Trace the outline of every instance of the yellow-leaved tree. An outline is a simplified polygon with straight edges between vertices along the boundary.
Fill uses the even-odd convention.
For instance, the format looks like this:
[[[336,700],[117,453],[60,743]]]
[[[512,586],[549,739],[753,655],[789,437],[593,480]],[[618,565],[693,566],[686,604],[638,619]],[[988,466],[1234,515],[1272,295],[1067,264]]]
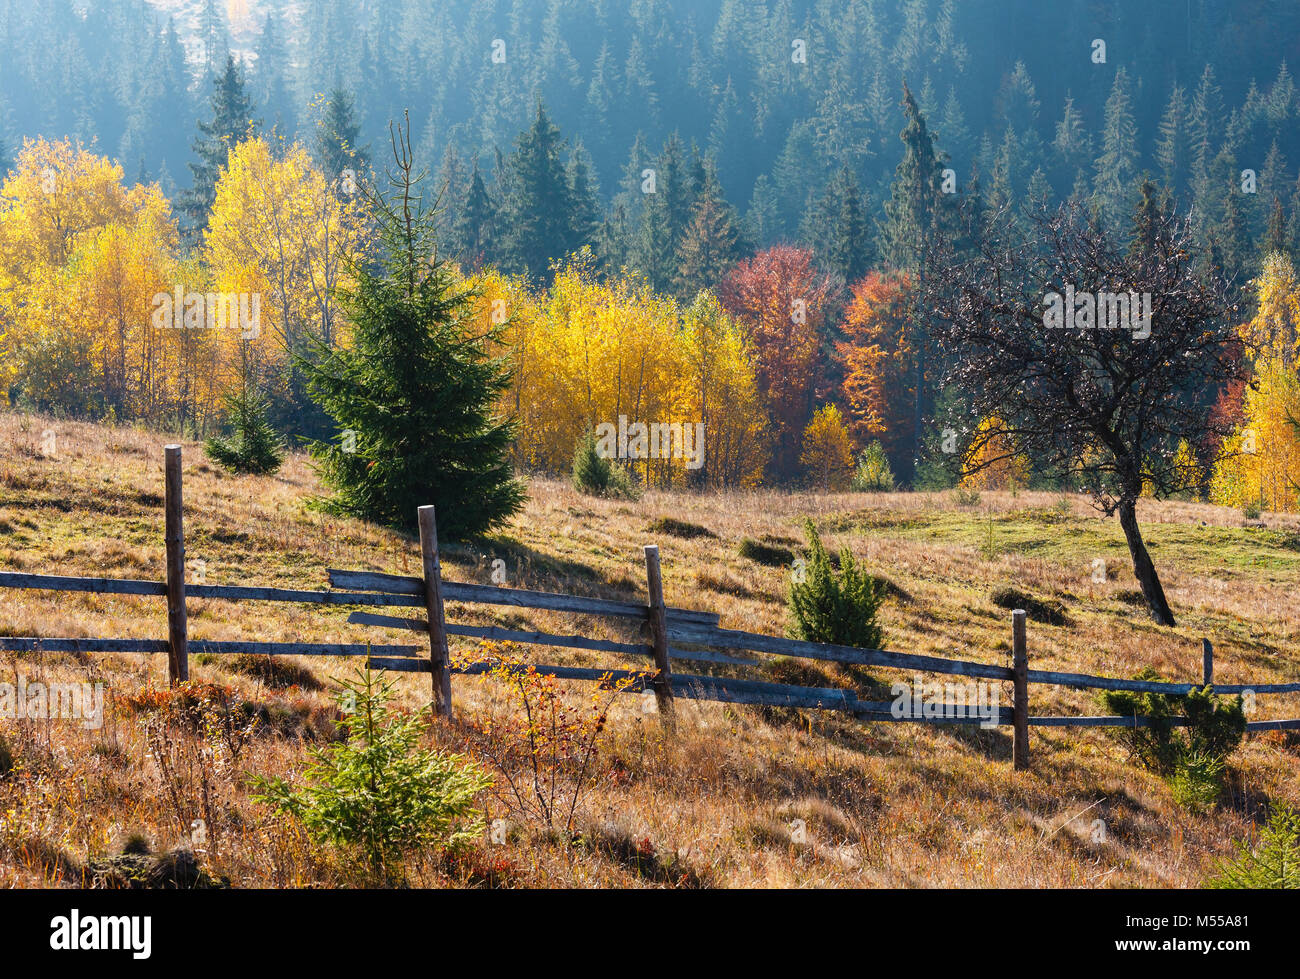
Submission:
[[[215,290],[225,293],[259,295],[261,329],[255,338],[233,331],[222,339],[233,348],[231,362],[264,387],[287,383],[293,355],[307,353],[316,342],[330,348],[339,342],[342,322],[336,303],[336,289],[346,284],[346,259],[358,249],[364,224],[359,196],[325,179],[301,144],[284,145],[257,136],[235,146],[215,188],[216,196],[205,240],[204,256]]]
[[[1246,390],[1242,425],[1231,437],[1213,471],[1210,494],[1211,502],[1226,506],[1241,507],[1257,505],[1264,509],[1280,512],[1300,511],[1300,381],[1293,366],[1287,366],[1278,358],[1256,362],[1253,382]]]
[[[492,319],[507,325],[502,353],[511,360],[513,380],[501,407],[519,421],[515,463],[526,468],[562,473],[571,466],[577,442],[588,428],[609,437],[605,446],[647,485],[755,485],[771,452],[764,439],[764,412],[744,332],[711,295],[703,294],[685,311],[673,299],[655,294],[642,279],[627,277],[602,282],[595,274],[588,257],[578,256],[558,272],[549,291],[534,295],[524,282],[484,270],[467,281],[479,294],[478,309],[485,328]]]
[[[800,461],[812,483],[825,492],[847,490],[851,482],[854,469],[852,446],[842,413],[836,405],[828,404],[817,410],[803,432]]]
[[[969,449],[963,461],[964,475],[959,485],[967,489],[1002,490],[1023,488],[1028,483],[1029,473],[1028,460],[1016,451],[1012,438],[1005,430],[1004,421],[995,416],[983,419],[977,428]]]
[[[1241,327],[1241,337],[1255,356],[1252,379],[1243,392],[1242,423],[1226,441],[1213,468],[1209,494],[1211,503],[1235,507],[1258,506],[1264,509],[1285,512],[1300,510],[1300,380],[1297,376],[1296,350],[1300,347],[1300,285],[1290,259],[1280,253],[1267,256],[1260,276],[1254,280],[1258,310],[1252,320]]]
[[[186,342],[180,331],[158,331],[151,323],[154,295],[169,291],[175,277],[177,236],[170,206],[156,185],[126,187],[121,167],[71,141],[26,140],[13,171],[0,189],[0,401],[14,385],[23,399],[38,408],[56,408],[78,414],[129,416],[156,422],[194,417],[196,392],[186,390],[190,379],[177,373],[179,352]]]

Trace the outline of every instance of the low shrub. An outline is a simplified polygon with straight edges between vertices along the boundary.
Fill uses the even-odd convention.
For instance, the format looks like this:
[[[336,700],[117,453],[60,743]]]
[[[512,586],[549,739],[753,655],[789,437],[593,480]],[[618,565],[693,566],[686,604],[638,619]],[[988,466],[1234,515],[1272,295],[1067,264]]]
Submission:
[[[808,641],[879,649],[884,639],[883,629],[875,620],[885,597],[885,588],[880,581],[861,569],[847,548],[841,550],[838,573],[832,566],[830,558],[810,518],[805,524],[810,556],[802,581],[792,579],[789,596],[792,636]]]
[[[594,431],[589,427],[586,432],[580,437],[576,446],[572,474],[573,486],[581,492],[602,497],[628,499],[636,499],[638,494],[631,474],[615,461],[603,456],[598,452]]]
[[[1267,824],[1263,827],[1258,844],[1252,849],[1244,842],[1238,842],[1236,856],[1219,864],[1216,874],[1204,883],[1208,889],[1300,889],[1300,811],[1280,802],[1273,806]]]
[[[891,492],[895,487],[895,478],[884,450],[879,441],[873,441],[859,455],[852,485],[853,491],[866,492]]]
[[[358,670],[358,679],[341,681],[340,701],[346,738],[312,750],[313,763],[305,770],[306,784],[295,791],[282,779],[257,779],[255,798],[280,813],[297,818],[316,841],[360,851],[374,876],[398,873],[405,854],[424,847],[438,850],[459,847],[480,835],[484,825],[475,800],[493,781],[472,760],[420,747],[428,724],[425,713],[407,714],[390,707],[393,683],[379,678],[369,670]]]
[[[1166,779],[1178,803],[1196,812],[1213,806],[1222,790],[1226,759],[1239,745],[1245,733],[1246,721],[1241,696],[1224,702],[1208,687],[1193,690],[1184,696],[1130,691],[1105,691],[1100,699],[1108,712],[1126,717],[1141,716],[1149,718],[1147,727],[1112,729],[1112,736],[1127,746],[1142,766]],[[1159,675],[1149,668],[1134,676],[1137,680],[1160,681]],[[1175,720],[1186,721],[1185,726],[1175,726]]]
[[[284,455],[279,439],[268,420],[269,402],[254,391],[248,389],[225,396],[227,420],[232,429],[230,438],[212,437],[206,442],[205,451],[211,460],[228,471],[238,474],[271,474],[280,470]]]

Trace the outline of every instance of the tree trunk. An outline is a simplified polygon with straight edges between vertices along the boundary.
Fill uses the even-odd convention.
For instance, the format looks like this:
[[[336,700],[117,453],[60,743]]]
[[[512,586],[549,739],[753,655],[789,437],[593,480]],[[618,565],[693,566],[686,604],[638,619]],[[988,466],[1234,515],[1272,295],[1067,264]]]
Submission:
[[[1159,624],[1172,627],[1175,621],[1156,571],[1150,557],[1139,528],[1136,515],[1136,501],[1125,501],[1119,505],[1120,522],[1128,544],[1133,563],[1135,573],[1151,615]]]

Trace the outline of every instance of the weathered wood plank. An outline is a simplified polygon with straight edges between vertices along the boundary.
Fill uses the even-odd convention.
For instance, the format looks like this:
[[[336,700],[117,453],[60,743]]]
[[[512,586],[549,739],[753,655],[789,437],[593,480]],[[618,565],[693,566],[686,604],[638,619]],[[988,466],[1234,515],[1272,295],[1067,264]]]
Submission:
[[[171,647],[168,641],[143,639],[81,638],[0,637],[0,651],[25,652],[38,651],[64,653],[168,653]]]
[[[166,585],[162,582],[122,579],[41,575],[13,572],[0,572],[0,588],[5,588],[110,594],[154,596],[166,596]]]
[[[1145,727],[1150,726],[1150,719],[1144,716],[1031,716],[1028,723],[1032,726],[1063,727]],[[1188,725],[1186,718],[1169,718],[1170,726],[1179,727]]]
[[[435,715],[452,719],[452,702],[449,646],[446,627],[442,588],[442,582],[434,505],[420,506],[417,511],[423,575],[421,586],[426,608],[426,628],[429,635],[430,658],[432,679],[432,702]]]
[[[1026,611],[1018,609],[1012,612],[1013,638],[1013,769],[1026,771],[1029,767],[1029,720],[1028,669]]]
[[[650,648],[643,644],[633,644],[607,640],[593,639],[576,635],[555,635],[537,631],[522,631],[493,626],[477,626],[447,623],[446,630],[448,635],[549,646],[621,653],[629,655],[650,655]],[[349,616],[348,622],[354,624],[408,629],[412,631],[427,632],[427,624],[419,620],[357,612]]]
[[[1010,680],[1014,678],[1011,669],[994,665],[878,650],[869,650],[720,629],[689,626],[676,626],[670,621],[668,629],[669,638],[678,642],[812,659],[995,679]]]
[[[893,716],[890,703],[859,701],[853,691],[836,688],[810,688],[734,679],[677,674],[673,678],[675,696],[704,701],[849,711],[865,721],[878,722],[944,724],[992,724],[1003,727],[1014,726],[1014,710],[998,707],[989,720],[966,706],[964,713],[958,713],[955,705],[943,705],[943,716]],[[636,679],[627,692],[652,691],[654,674],[650,671],[630,671],[537,665],[538,672],[562,679],[597,680],[607,675],[614,679],[628,677]],[[1145,717],[1097,716],[1029,716],[1029,726],[1070,727],[1145,727],[1151,722]],[[372,657],[369,664],[375,668],[409,672],[427,672],[430,664],[425,660],[403,658],[391,659]],[[1300,719],[1247,723],[1247,731],[1300,729]],[[471,675],[487,673],[494,664],[483,662],[452,668],[454,672]],[[1170,718],[1172,726],[1186,726],[1186,718]]]
[[[431,672],[432,664],[428,659],[372,657],[368,659],[366,664],[369,669],[397,672],[404,672],[427,673]]]
[[[636,603],[477,584],[443,581],[442,590],[444,600],[471,603],[501,605],[586,614],[605,615],[645,619],[649,608]],[[374,572],[359,572],[331,569],[328,573],[331,587],[362,591],[367,590],[408,595],[421,595],[422,579]],[[684,609],[667,608],[669,620],[702,625],[716,625],[720,617],[715,613]]]
[[[327,573],[331,588],[337,588],[359,591],[373,591],[423,596],[423,582],[419,577],[401,576],[375,572],[329,569]]]
[[[399,655],[411,655],[420,649],[415,646],[360,644],[228,641],[197,640],[190,638],[187,643],[191,653],[205,653],[223,655],[247,653],[262,655],[364,656],[369,651]],[[171,651],[170,642],[163,640],[93,638],[0,637],[0,651],[30,652],[38,650],[63,653],[166,653]]]
[[[1182,696],[1202,688],[1202,684],[1130,680],[1056,671],[1028,670],[1029,683],[1049,684],[1088,689],[1115,690],[1154,693]],[[1300,683],[1279,683],[1275,684],[1213,684],[1213,691],[1218,694],[1238,694],[1250,690],[1258,694],[1276,694],[1300,692]]]
[[[248,600],[346,606],[422,607],[424,603],[420,597],[403,595],[286,589],[273,587],[213,585],[191,585],[186,587],[188,596],[192,598],[231,601]]]
[[[675,729],[674,703],[669,641],[667,634],[667,621],[663,590],[659,550],[657,545],[645,545],[643,550],[647,574],[648,623],[652,640],[652,652],[657,669],[655,688],[657,709],[665,730],[671,734]]]
[[[605,651],[634,656],[652,656],[649,645],[594,639],[581,636],[562,636],[533,631],[511,630],[494,626],[484,627],[447,623],[447,634],[463,637],[597,651]],[[427,632],[427,624],[421,620],[354,611],[347,620],[351,624],[401,629],[419,632]],[[733,656],[708,650],[685,650],[674,647],[670,649],[670,656],[684,661],[747,666],[762,665],[762,661],[753,658]]]
[[[1286,719],[1282,720],[1248,722],[1246,726],[1248,732],[1253,731],[1286,730],[1300,730],[1300,719]]]
[[[189,639],[189,645],[192,652],[222,655],[236,654],[356,657],[374,654],[415,655],[421,651],[418,646],[333,643],[210,641]]]
[[[656,674],[654,670],[637,671],[575,667],[536,664],[536,668],[539,673],[561,679],[596,681],[608,676],[611,680],[632,679],[634,684],[630,690],[637,692],[643,689],[651,689],[651,682]],[[481,661],[452,667],[453,672],[468,675],[481,675],[489,672],[501,664],[488,661]],[[522,671],[528,669],[526,665],[511,668]]]

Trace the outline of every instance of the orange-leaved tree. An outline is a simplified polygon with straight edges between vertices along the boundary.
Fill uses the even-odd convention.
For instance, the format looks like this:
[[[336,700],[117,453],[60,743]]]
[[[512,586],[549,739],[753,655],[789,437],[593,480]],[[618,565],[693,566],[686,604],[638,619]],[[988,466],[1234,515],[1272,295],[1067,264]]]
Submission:
[[[792,479],[797,475],[801,433],[809,417],[814,394],[824,372],[822,348],[828,308],[834,298],[835,287],[830,277],[816,268],[810,251],[779,244],[739,264],[720,284],[719,297],[725,308],[745,325],[755,353],[760,390],[768,397],[775,445],[774,470],[778,479]]]
[[[844,369],[842,395],[848,409],[846,423],[854,442],[861,447],[879,439],[894,472],[902,474],[911,472],[915,430],[915,352],[909,335],[910,317],[909,280],[905,274],[872,272],[852,286],[851,298],[845,312],[842,327],[845,339],[835,345]]]

